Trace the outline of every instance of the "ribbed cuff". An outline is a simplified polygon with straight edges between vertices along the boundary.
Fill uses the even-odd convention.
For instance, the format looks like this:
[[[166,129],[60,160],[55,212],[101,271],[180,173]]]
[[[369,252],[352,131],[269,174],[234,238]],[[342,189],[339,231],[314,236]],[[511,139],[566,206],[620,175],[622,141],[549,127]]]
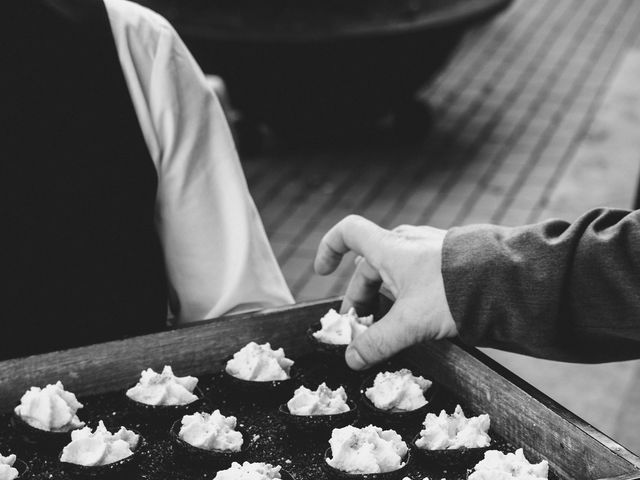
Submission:
[[[487,289],[491,290],[493,281],[492,272],[495,262],[495,242],[499,231],[503,228],[490,225],[473,225],[450,229],[446,235],[443,247],[442,270],[446,298],[460,337],[466,343],[472,345],[481,345],[485,343],[491,317],[490,311],[491,295],[483,295]]]

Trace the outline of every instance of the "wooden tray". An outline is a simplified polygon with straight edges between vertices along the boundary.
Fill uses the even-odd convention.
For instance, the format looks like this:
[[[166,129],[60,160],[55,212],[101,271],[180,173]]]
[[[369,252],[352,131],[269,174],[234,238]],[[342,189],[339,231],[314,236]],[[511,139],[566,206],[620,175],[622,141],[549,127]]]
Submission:
[[[165,363],[194,375],[209,373],[220,368],[224,359],[250,341],[265,342],[284,348],[289,357],[308,353],[311,347],[305,339],[306,328],[330,308],[339,306],[338,298],[247,314],[224,317],[161,333],[63,351],[0,362],[0,412],[9,411],[18,401],[21,394],[32,385],[44,385],[60,378],[68,389],[80,396],[123,389],[136,381],[141,370],[148,367],[161,368]],[[417,371],[437,381],[474,409],[491,414],[492,429],[512,445],[524,447],[530,460],[547,459],[553,471],[562,479],[640,480],[640,458],[636,456],[477,350],[448,341],[439,341],[414,347],[403,354],[404,360]]]

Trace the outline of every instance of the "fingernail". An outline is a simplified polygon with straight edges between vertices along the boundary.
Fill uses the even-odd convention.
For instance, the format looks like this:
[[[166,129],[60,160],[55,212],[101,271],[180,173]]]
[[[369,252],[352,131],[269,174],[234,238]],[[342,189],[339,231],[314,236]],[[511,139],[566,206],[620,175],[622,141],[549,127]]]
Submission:
[[[366,363],[357,350],[354,348],[348,347],[345,355],[348,366],[354,370],[360,370],[364,369],[367,365]]]

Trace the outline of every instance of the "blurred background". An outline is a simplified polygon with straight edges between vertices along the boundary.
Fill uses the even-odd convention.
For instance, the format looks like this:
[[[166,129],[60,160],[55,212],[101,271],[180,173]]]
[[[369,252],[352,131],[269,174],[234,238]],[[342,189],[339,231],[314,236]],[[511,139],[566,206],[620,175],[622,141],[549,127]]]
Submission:
[[[359,213],[389,228],[402,224],[430,224],[441,228],[474,223],[525,224],[556,216],[570,221],[593,206],[631,208],[635,203],[640,157],[640,2],[631,0],[546,0],[524,1],[435,0],[273,1],[239,0],[212,7],[208,1],[142,1],[167,16],[177,28],[207,73],[218,76],[211,81],[225,98],[252,193],[285,276],[298,301],[341,295],[353,270],[353,261],[344,261],[337,274],[327,278],[313,275],[312,262],[319,239],[333,224],[349,213]],[[488,350],[489,355],[636,453],[640,453],[640,362],[597,365],[576,365],[537,360]]]

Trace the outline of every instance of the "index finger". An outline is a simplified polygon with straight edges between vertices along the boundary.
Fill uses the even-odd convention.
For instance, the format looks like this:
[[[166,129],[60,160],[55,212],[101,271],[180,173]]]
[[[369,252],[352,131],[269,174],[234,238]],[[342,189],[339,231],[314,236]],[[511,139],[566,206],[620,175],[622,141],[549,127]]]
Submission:
[[[386,231],[373,222],[357,215],[349,215],[339,222],[327,232],[321,241],[317,251],[314,263],[315,271],[321,275],[329,274],[336,269],[344,255],[350,251],[362,256],[376,269],[380,265],[381,247],[380,243]]]

